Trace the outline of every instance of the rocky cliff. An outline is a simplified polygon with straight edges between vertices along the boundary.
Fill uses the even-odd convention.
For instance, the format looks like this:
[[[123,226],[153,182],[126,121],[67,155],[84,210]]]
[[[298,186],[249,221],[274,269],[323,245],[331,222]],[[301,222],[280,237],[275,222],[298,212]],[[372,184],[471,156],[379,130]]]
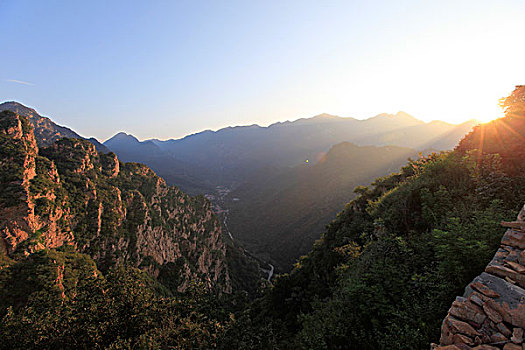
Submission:
[[[441,350],[465,350],[469,349],[490,350],[502,349],[507,350],[520,350],[525,349],[524,339],[525,319],[525,205],[519,214],[516,222],[502,223],[509,228],[503,236],[500,247],[483,273],[478,276],[466,287],[464,295],[456,298],[443,321],[439,346],[433,345],[432,349]]]
[[[1,183],[0,212],[1,238],[0,249],[4,254],[14,256],[16,250],[29,253],[44,247],[54,247],[73,242],[71,231],[67,228],[67,222],[63,225],[65,230],[60,229],[56,223],[61,219],[67,216],[62,209],[62,201],[55,196],[59,193],[60,184],[56,170],[52,165],[46,172],[42,171],[37,175],[37,163],[40,168],[43,160],[38,155],[38,147],[31,127],[27,119],[3,111],[0,123],[0,179]],[[36,208],[36,204],[44,200],[56,203],[54,210],[46,215],[39,215],[40,208]],[[37,183],[48,180],[49,186],[37,189]],[[42,235],[43,230],[47,232]]]
[[[39,149],[31,126],[26,117],[5,111],[0,114],[0,253],[14,260],[45,248],[54,248],[68,245],[83,253],[89,254],[102,270],[121,264],[135,266],[147,271],[173,290],[184,291],[192,281],[204,282],[208,287],[224,292],[231,292],[230,280],[225,260],[226,248],[221,239],[221,225],[212,212],[209,202],[202,197],[191,197],[174,187],[170,187],[149,168],[141,164],[120,162],[114,154],[98,153],[93,144],[86,140],[66,138],[56,141],[48,147]]]

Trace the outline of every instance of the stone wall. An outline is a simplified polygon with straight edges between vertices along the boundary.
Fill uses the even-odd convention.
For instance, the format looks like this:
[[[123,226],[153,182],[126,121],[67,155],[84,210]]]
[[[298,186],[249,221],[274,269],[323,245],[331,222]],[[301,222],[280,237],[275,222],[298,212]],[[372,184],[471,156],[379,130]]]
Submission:
[[[469,349],[484,350],[525,350],[524,338],[525,318],[525,205],[515,222],[502,224],[509,227],[504,235],[499,249],[482,274],[478,276],[466,287],[464,295],[455,299],[442,325],[440,345],[432,344],[431,348],[437,350],[465,350]]]

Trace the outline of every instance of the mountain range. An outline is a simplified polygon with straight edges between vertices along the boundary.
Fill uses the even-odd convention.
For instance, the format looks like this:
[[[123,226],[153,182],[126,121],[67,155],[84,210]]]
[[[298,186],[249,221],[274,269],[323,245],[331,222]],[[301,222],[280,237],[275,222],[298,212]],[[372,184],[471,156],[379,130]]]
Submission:
[[[90,141],[80,138],[59,137],[69,132],[51,124],[34,127],[26,116],[5,110],[0,113],[0,331],[3,349],[44,348],[48,349],[97,348],[103,349],[148,348],[214,348],[228,317],[217,304],[229,298],[234,291],[244,296],[248,293],[242,287],[254,290],[261,279],[257,264],[247,259],[240,250],[227,246],[223,238],[221,223],[213,212],[209,201],[202,196],[192,197],[169,185],[144,164],[121,162],[114,153],[98,152]],[[48,136],[59,138],[52,144]]]
[[[378,146],[392,145],[411,148],[417,151],[432,150],[445,150],[453,148],[462,136],[472,129],[477,123],[472,120],[459,125],[455,125],[439,121],[425,123],[403,112],[393,114],[383,114],[364,120],[345,118],[324,114],[311,118],[300,119],[292,122],[276,123],[266,127],[255,125],[223,128],[217,131],[205,131],[182,138],[163,141],[155,139],[140,142],[131,135],[120,133],[103,143],[126,161],[142,162],[150,166],[169,183],[174,184],[189,192],[199,191],[204,192],[209,191],[218,185],[231,186],[243,182],[261,169],[267,167],[293,167],[307,160],[314,163],[319,159],[333,146],[341,142],[351,142],[361,146],[373,145]]]

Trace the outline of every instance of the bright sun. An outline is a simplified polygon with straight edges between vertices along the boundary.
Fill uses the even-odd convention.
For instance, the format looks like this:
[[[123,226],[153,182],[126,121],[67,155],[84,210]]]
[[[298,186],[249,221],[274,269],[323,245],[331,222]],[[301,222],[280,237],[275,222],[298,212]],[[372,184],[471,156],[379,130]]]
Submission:
[[[494,120],[501,118],[505,116],[503,112],[501,111],[502,112],[498,114],[494,114],[493,117],[488,116],[479,118],[475,118],[481,123],[487,123]]]

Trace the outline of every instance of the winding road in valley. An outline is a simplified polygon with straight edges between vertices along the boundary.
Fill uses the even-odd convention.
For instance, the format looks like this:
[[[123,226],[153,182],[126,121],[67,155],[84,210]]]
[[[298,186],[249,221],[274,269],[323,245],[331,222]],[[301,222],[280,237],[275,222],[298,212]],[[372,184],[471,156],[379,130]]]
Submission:
[[[232,235],[227,225],[227,213],[225,213],[224,216],[224,221],[223,221],[225,229],[229,236],[232,241],[234,240]]]
[[[229,210],[225,210],[227,211],[224,211],[224,218],[223,222],[226,232],[232,241],[234,241],[233,235],[231,233],[229,229],[227,224],[227,220],[229,212]],[[270,269],[268,270],[260,268],[265,272],[268,273],[267,281],[270,282],[274,274],[274,267],[272,264],[268,263]],[[250,253],[245,249],[243,250],[251,256],[253,256],[254,255]]]
[[[271,279],[274,273],[274,267],[271,263],[270,265],[269,263],[270,269],[268,273],[268,278],[266,279],[270,282]]]

